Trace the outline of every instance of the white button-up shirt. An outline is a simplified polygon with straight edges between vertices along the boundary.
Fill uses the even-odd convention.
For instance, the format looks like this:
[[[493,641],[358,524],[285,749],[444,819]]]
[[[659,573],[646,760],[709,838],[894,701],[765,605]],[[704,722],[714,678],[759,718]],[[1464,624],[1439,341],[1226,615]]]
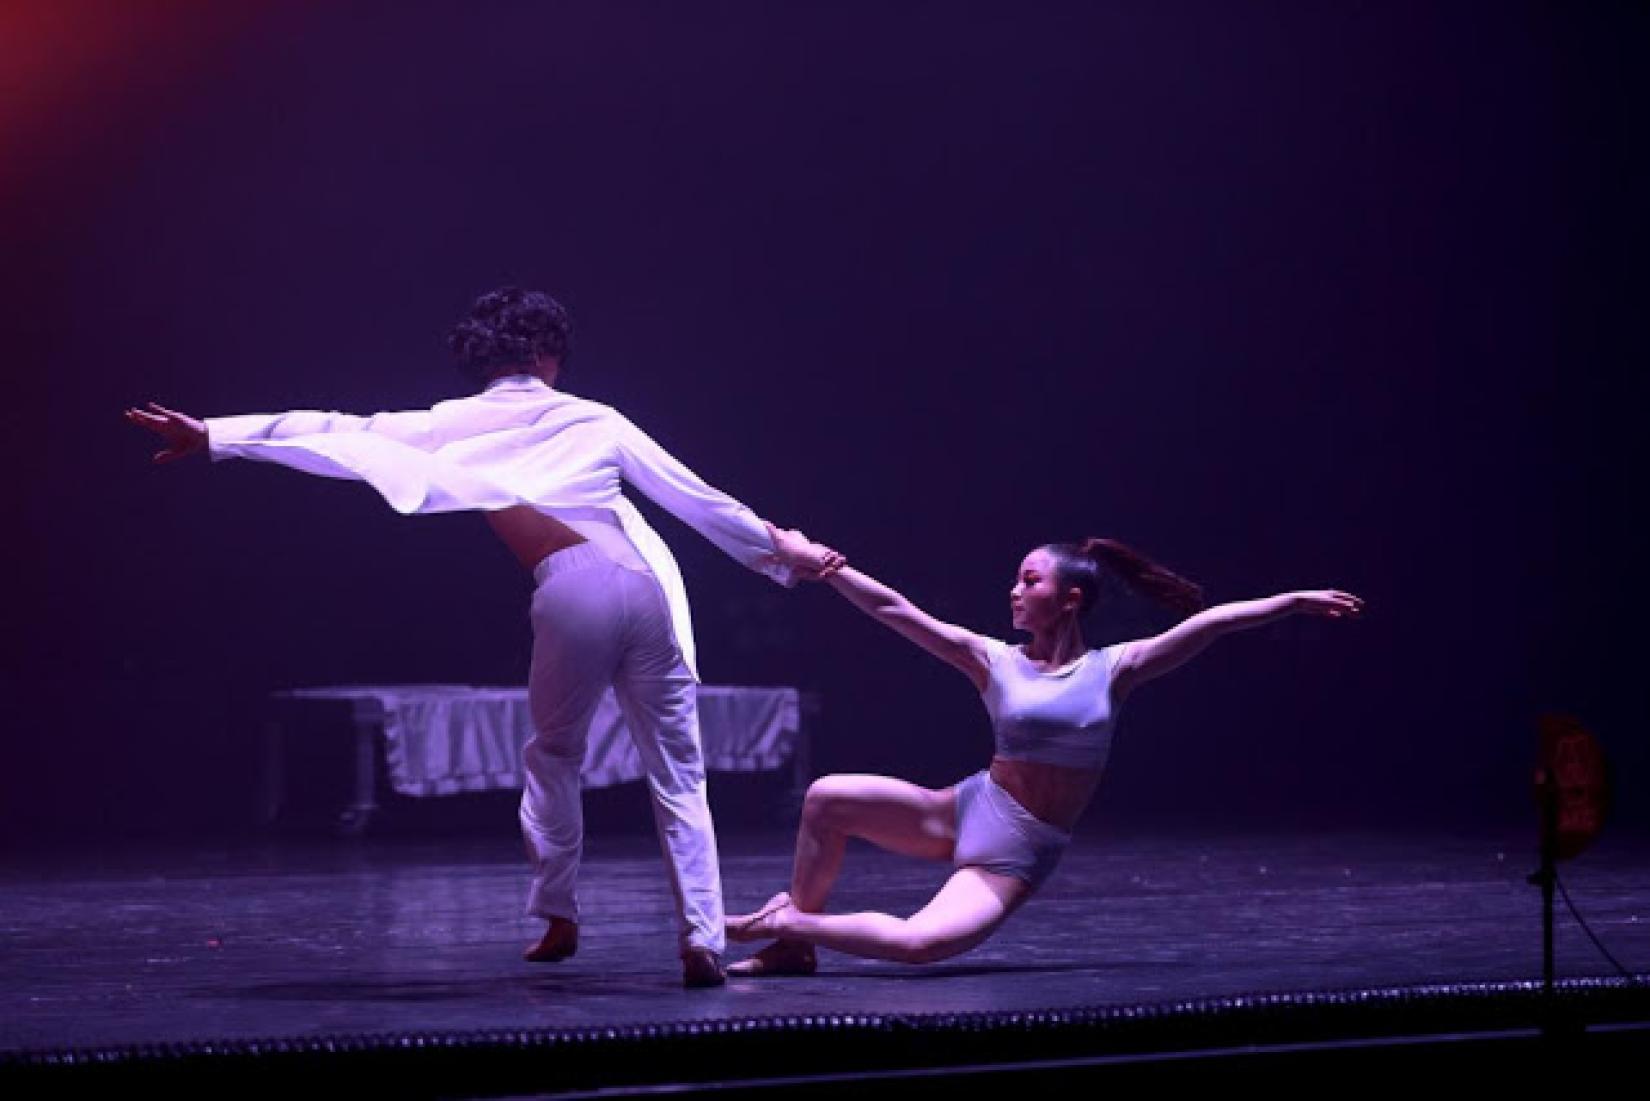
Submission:
[[[744,565],[786,585],[795,583],[791,571],[777,560],[771,535],[752,510],[706,483],[613,408],[554,389],[535,376],[515,375],[496,380],[480,394],[439,403],[429,410],[382,412],[369,417],[307,410],[206,419],[211,456],[273,462],[312,474],[367,482],[400,514],[499,509],[522,504],[571,519],[610,513],[665,591],[676,639],[689,669],[697,673],[689,607],[679,568],[663,541],[620,490],[623,479]]]

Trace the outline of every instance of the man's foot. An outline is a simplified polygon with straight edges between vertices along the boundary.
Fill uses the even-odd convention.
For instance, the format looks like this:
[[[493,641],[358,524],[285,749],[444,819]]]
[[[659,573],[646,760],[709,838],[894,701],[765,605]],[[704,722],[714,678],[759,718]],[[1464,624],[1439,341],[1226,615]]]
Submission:
[[[683,971],[683,986],[690,988],[700,988],[720,986],[725,983],[725,973],[719,955],[707,948],[687,948],[682,955]]]
[[[524,952],[524,959],[530,962],[558,962],[574,955],[578,944],[578,924],[565,918],[552,917],[543,938],[536,945]]]
[[[740,977],[761,977],[806,976],[814,974],[817,968],[817,958],[814,946],[801,941],[778,940],[748,958],[729,965],[726,970],[729,975]]]
[[[725,919],[726,936],[730,941],[744,942],[778,937],[781,931],[779,925],[784,911],[791,908],[791,898],[787,892],[780,892],[774,896],[759,910],[751,914],[730,916]]]

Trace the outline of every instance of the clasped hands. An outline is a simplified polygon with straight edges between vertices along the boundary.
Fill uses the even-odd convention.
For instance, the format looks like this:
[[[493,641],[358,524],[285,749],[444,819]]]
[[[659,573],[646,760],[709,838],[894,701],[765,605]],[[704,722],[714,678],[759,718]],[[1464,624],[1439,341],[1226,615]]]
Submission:
[[[824,581],[846,565],[846,558],[834,549],[814,541],[797,529],[781,529],[770,523],[766,523],[775,544],[777,560],[793,570],[798,579],[812,581]]]

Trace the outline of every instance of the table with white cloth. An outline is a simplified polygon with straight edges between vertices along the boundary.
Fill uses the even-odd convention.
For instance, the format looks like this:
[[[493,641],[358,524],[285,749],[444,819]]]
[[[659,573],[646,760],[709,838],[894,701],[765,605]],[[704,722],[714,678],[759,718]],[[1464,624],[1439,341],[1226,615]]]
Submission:
[[[295,716],[306,707],[347,705],[353,730],[347,800],[335,823],[344,834],[363,833],[380,805],[380,776],[396,795],[417,798],[521,788],[523,749],[533,735],[526,688],[432,684],[327,686],[276,692],[274,715],[266,725],[260,768],[258,817],[263,825],[274,824],[287,800],[290,765],[286,750]],[[744,772],[790,770],[792,798],[799,798],[811,778],[807,722],[817,708],[816,698],[793,687],[699,685],[697,699],[706,770]],[[591,726],[581,780],[585,788],[603,787],[644,778],[644,770],[611,689],[601,697]]]

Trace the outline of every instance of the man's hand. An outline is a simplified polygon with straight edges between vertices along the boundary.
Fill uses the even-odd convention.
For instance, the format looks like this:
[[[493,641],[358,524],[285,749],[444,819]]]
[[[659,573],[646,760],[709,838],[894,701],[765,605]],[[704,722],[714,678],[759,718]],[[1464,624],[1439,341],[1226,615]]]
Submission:
[[[837,551],[811,540],[796,529],[783,530],[767,522],[768,529],[774,540],[777,556],[782,563],[790,568],[800,577],[806,580],[823,581],[846,564],[846,558]]]
[[[128,422],[153,432],[167,445],[153,455],[153,461],[157,463],[170,463],[207,449],[208,433],[204,423],[187,415],[150,402],[147,411],[129,407],[124,414]]]

